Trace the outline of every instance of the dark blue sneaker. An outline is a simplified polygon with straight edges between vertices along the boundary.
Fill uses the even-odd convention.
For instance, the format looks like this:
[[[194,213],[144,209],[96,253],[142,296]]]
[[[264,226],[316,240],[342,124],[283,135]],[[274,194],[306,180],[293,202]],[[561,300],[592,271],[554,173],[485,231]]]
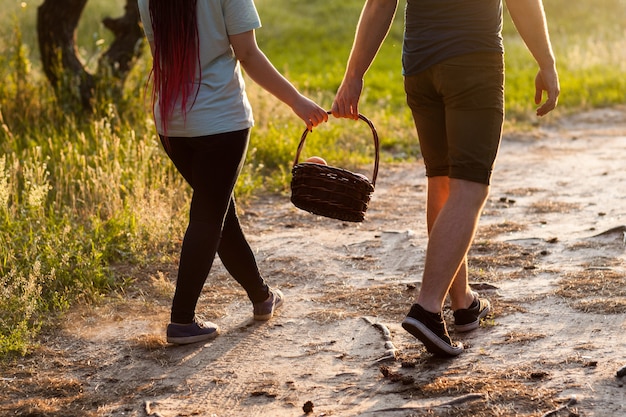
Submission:
[[[474,302],[466,309],[460,309],[453,312],[455,324],[454,328],[456,332],[467,332],[479,328],[480,320],[486,317],[491,312],[491,306],[488,300],[479,298],[478,294],[474,292]]]
[[[273,315],[275,310],[282,306],[284,300],[284,296],[282,292],[278,289],[274,289],[270,288],[269,290],[270,294],[267,300],[257,303],[253,303],[253,314],[255,320],[264,321],[271,319]]]
[[[459,342],[452,342],[447,331],[445,322],[441,313],[431,313],[422,308],[419,304],[415,303],[411,307],[410,311],[402,323],[403,328],[422,342],[430,353],[440,356],[456,356],[463,352],[463,345]]]
[[[207,321],[202,321],[196,318],[195,317],[193,322],[189,324],[185,324],[169,323],[167,327],[167,342],[174,344],[187,344],[214,339],[219,333],[219,327],[214,323]]]

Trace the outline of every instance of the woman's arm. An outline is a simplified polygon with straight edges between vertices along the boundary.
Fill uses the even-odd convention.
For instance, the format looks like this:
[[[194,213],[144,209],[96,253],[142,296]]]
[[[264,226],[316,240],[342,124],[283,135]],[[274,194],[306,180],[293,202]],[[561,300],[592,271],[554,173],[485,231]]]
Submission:
[[[327,121],[328,117],[327,112],[311,100],[301,94],[286,78],[281,75],[257,45],[254,31],[250,31],[239,34],[228,36],[236,57],[249,77],[267,91],[289,106],[306,124],[307,128],[311,129],[321,123]]]

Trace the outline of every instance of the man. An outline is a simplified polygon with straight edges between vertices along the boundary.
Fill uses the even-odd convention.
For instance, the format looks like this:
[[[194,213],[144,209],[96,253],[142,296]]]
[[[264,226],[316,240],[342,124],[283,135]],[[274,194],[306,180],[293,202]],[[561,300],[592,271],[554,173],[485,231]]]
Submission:
[[[488,196],[491,175],[501,138],[504,115],[504,53],[501,34],[503,9],[502,0],[407,0],[402,62],[407,101],[413,115],[427,174],[427,223],[429,238],[421,288],[416,302],[402,323],[403,328],[423,342],[429,352],[443,356],[456,356],[463,351],[463,344],[450,340],[442,313],[445,297],[449,295],[457,332],[474,330],[490,310],[490,303],[471,290],[468,284],[467,254],[475,233],[480,214]],[[334,117],[358,118],[358,103],[363,86],[363,78],[387,34],[397,8],[397,0],[366,0],[357,28],[345,75],[332,107]],[[559,93],[559,82],[545,17],[542,0],[507,0],[507,7],[517,29],[539,66],[535,82],[535,103],[540,105],[544,90],[548,98],[535,112],[541,117],[555,108]]]

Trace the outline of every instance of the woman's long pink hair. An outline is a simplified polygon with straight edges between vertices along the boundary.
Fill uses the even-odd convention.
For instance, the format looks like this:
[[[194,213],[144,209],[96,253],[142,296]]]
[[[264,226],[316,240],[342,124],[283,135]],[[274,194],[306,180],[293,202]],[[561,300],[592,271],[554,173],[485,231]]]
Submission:
[[[199,85],[196,80],[196,75],[200,75],[199,43],[196,8],[197,0],[149,0],[149,7],[154,35],[154,44],[152,74],[153,78],[152,99],[153,112],[157,96],[159,100],[159,113],[161,120],[163,133],[167,141],[167,134],[168,122],[176,110],[181,112],[185,120],[189,103],[193,104],[198,91]],[[179,101],[180,109],[176,108]]]

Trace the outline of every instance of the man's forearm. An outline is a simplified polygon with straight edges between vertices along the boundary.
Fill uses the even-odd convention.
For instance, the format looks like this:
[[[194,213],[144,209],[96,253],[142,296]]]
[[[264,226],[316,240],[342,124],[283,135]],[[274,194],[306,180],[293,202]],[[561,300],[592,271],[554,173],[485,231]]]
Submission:
[[[550,41],[542,0],[507,0],[507,7],[510,15],[520,35],[538,64],[540,68],[550,68],[555,66],[555,60]]]
[[[361,79],[369,68],[388,33],[394,18],[398,2],[397,0],[368,0],[365,5],[362,11],[357,28],[353,46],[348,62],[345,77]]]

